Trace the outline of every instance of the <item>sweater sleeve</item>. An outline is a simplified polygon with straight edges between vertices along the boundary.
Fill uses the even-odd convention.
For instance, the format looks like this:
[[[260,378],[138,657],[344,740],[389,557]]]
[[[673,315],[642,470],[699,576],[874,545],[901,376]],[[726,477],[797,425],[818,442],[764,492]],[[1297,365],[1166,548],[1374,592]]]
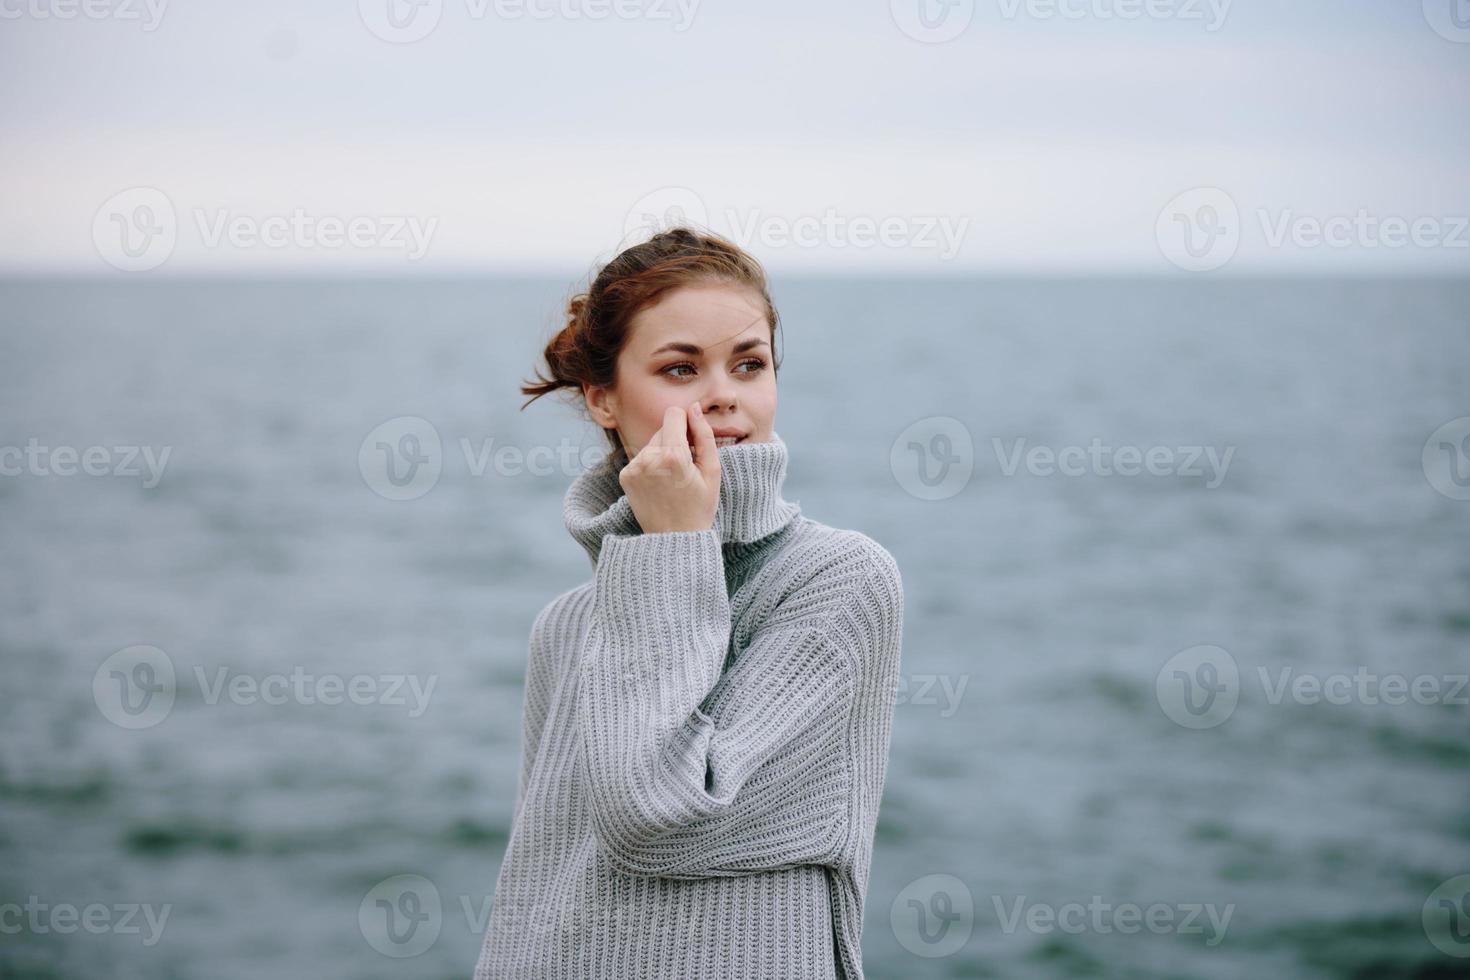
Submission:
[[[555,668],[552,662],[553,648],[548,641],[548,631],[552,615],[565,598],[565,593],[543,608],[534,621],[530,632],[522,704],[519,772],[513,812],[513,820],[519,817],[546,718],[555,681]]]
[[[719,538],[713,530],[607,537],[594,577],[594,605],[583,658],[579,703],[583,769],[599,843],[625,873],[682,878],[745,874],[809,864],[842,865],[870,849],[886,768],[901,645],[902,585],[891,556],[876,544],[819,575],[785,600],[799,615],[770,615],[727,671],[723,669],[731,637],[731,616]]]

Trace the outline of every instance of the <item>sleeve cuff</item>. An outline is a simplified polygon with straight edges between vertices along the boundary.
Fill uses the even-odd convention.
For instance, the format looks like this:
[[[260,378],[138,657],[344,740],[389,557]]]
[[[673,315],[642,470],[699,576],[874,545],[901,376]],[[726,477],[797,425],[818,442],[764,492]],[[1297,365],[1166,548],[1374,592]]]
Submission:
[[[723,668],[730,627],[730,611],[720,537],[713,528],[700,531],[679,531],[607,536],[603,542],[594,578],[596,623],[605,641],[604,652],[616,651],[625,684],[669,683],[701,685],[700,697],[713,686]]]

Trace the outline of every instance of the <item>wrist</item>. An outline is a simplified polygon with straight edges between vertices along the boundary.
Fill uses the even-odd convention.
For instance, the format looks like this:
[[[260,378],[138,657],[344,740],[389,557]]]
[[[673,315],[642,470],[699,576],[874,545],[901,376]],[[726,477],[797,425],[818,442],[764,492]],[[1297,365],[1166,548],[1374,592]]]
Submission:
[[[675,524],[656,526],[644,529],[646,533],[683,533],[707,531],[713,529],[713,521],[702,526],[686,524]]]

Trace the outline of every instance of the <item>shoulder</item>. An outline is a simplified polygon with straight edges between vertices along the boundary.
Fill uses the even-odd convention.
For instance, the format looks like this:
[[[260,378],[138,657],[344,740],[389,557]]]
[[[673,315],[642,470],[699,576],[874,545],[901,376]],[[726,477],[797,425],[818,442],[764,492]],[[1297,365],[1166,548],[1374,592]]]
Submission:
[[[876,628],[901,620],[903,608],[903,581],[896,559],[883,545],[861,531],[833,527],[802,516],[798,527],[777,554],[773,555],[766,569],[782,581],[780,602],[772,612],[778,620],[799,619],[831,622],[836,618],[864,620]]]
[[[530,631],[530,656],[533,661],[559,662],[576,646],[585,629],[594,593],[594,583],[589,581],[558,594],[542,607],[534,619]]]
[[[898,565],[892,554],[876,540],[861,531],[834,527],[803,517],[798,532],[794,537],[791,558],[802,556],[817,578],[828,581],[855,578],[874,581],[881,586],[891,589],[901,595],[902,581]]]

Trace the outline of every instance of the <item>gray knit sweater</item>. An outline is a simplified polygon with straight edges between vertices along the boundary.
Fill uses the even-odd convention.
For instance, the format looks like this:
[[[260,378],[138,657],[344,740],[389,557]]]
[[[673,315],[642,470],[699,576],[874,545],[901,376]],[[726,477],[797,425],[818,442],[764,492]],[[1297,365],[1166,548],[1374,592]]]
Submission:
[[[778,434],[772,441],[720,447],[721,489],[716,520],[710,530],[642,533],[618,481],[616,455],[576,477],[565,497],[564,523],[594,564],[593,580],[554,598],[538,615],[531,630],[524,701],[522,758],[513,823],[474,980],[862,980],[861,931],[873,836],[884,784],[900,658],[903,596],[899,570],[888,551],[860,532],[832,528],[805,517],[782,493],[788,450]]]

